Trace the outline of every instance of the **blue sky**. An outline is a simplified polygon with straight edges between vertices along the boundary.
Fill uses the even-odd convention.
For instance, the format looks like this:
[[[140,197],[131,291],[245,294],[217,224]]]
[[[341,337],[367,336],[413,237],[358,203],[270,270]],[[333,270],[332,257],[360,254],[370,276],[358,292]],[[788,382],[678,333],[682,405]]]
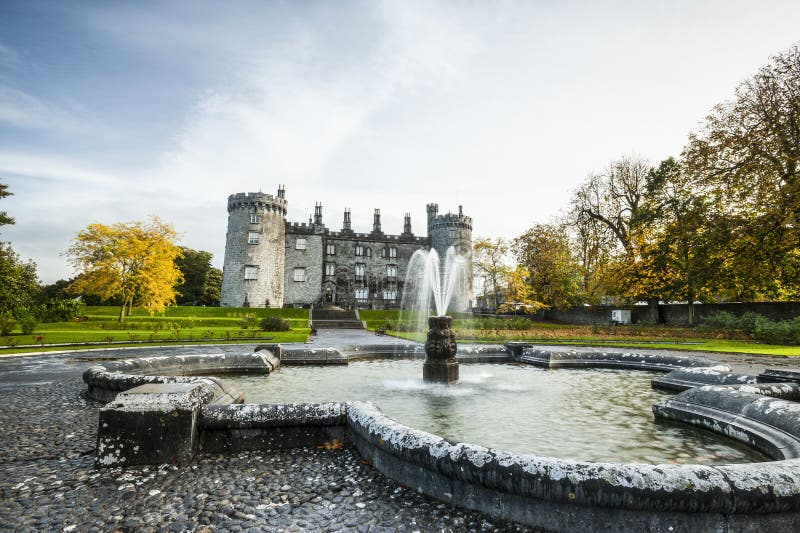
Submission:
[[[442,211],[455,211],[460,203],[474,218],[476,235],[514,237],[536,222],[546,222],[566,206],[572,191],[591,173],[624,154],[640,153],[654,162],[677,153],[713,105],[731,97],[736,85],[769,61],[769,56],[799,41],[800,3],[792,1],[522,2],[372,2],[54,2],[0,1],[0,178],[15,194],[0,203],[18,222],[0,233],[23,257],[35,260],[44,282],[71,275],[63,253],[76,232],[90,223],[136,220],[153,213],[174,224],[189,247],[213,251],[217,267],[223,262],[227,194],[242,191],[272,192],[285,183],[291,221],[304,221],[321,200],[326,224],[338,230],[345,206],[352,209],[355,229],[371,229],[372,208],[381,207],[386,231],[400,233],[403,213],[410,211],[415,232],[424,234],[425,203],[438,202]]]

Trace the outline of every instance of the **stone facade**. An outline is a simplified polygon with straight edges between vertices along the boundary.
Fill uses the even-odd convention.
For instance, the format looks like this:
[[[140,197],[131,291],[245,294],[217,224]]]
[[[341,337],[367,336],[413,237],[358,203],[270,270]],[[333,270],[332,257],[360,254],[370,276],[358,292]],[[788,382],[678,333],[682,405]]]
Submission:
[[[285,190],[280,187],[277,196],[260,193],[238,193],[230,196],[227,203],[229,213],[221,303],[225,307],[290,307],[331,304],[347,308],[400,308],[408,265],[414,252],[434,248],[443,258],[448,246],[454,246],[459,253],[468,258],[468,272],[462,288],[465,295],[451,306],[452,310],[467,310],[471,297],[472,220],[459,208],[459,213],[438,215],[438,204],[428,204],[427,237],[417,236],[412,232],[410,214],[405,215],[403,232],[398,235],[385,234],[382,229],[380,210],[375,209],[372,232],[358,233],[352,230],[350,210],[345,210],[340,231],[333,231],[323,223],[322,204],[316,204],[314,217],[307,223],[286,222]]]

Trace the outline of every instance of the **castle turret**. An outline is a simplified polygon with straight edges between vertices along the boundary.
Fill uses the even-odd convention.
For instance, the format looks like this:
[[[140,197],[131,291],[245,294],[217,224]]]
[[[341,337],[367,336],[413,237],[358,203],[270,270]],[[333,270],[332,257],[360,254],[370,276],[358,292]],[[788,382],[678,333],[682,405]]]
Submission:
[[[280,185],[277,196],[263,193],[238,193],[228,196],[228,224],[221,295],[221,307],[282,307],[284,298],[284,264],[286,200],[284,187]]]
[[[343,216],[342,233],[352,233],[351,212],[349,208],[345,208]]]
[[[380,209],[375,208],[374,213],[373,230],[372,234],[379,235],[382,233],[381,226],[381,218]]]
[[[404,218],[404,225],[403,232],[402,236],[407,237],[412,237],[413,235],[411,224],[411,217],[410,213],[405,213]]]
[[[451,305],[451,310],[462,311],[469,309],[472,297],[472,218],[463,214],[463,207],[459,206],[458,214],[449,213],[438,215],[438,204],[427,204],[428,220],[428,235],[432,248],[436,250],[442,260],[442,268],[445,268],[445,259],[448,249],[452,246],[457,254],[467,259],[467,272],[465,277],[463,291],[459,291],[466,296]]]
[[[322,216],[322,204],[321,202],[317,202],[315,206],[314,224],[318,226],[322,226],[323,225]]]

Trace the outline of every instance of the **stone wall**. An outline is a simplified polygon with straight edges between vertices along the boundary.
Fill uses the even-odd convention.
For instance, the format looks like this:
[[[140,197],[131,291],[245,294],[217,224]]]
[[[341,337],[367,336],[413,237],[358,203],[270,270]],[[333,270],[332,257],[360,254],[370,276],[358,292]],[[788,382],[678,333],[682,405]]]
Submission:
[[[291,233],[287,233],[285,247],[285,297],[284,304],[288,306],[305,306],[317,303],[320,298],[322,284],[323,262],[323,235],[314,234],[313,230],[305,231],[294,231],[290,229]],[[295,281],[295,269],[305,269],[305,281]],[[305,249],[297,249],[297,239],[305,239]]]
[[[395,236],[364,234],[343,235],[335,232],[326,238],[326,248],[328,243],[334,246],[335,254],[325,256],[325,261],[335,265],[334,276],[325,276],[324,285],[330,288],[335,297],[334,303],[339,306],[381,309],[399,307],[405,287],[404,282],[410,259],[415,251],[428,248],[427,239],[411,237],[404,239]],[[356,299],[356,289],[365,289],[367,298]],[[364,265],[364,275],[356,275],[356,264]],[[394,299],[385,299],[385,291],[394,291]],[[395,275],[389,276],[389,267],[395,267]],[[361,246],[361,255],[356,255],[356,249]]]
[[[549,309],[541,311],[535,315],[536,319],[553,321],[572,324],[595,325],[609,324],[611,320],[611,310],[616,309],[626,309],[631,310],[632,323],[646,323],[649,318],[647,306],[589,306],[572,308],[563,310],[555,309]],[[695,304],[696,323],[702,323],[704,317],[717,312],[724,311],[739,316],[747,312],[753,312],[774,320],[785,320],[800,316],[800,302],[761,302],[751,303]],[[659,306],[660,321],[668,325],[688,325],[688,304],[665,304]]]

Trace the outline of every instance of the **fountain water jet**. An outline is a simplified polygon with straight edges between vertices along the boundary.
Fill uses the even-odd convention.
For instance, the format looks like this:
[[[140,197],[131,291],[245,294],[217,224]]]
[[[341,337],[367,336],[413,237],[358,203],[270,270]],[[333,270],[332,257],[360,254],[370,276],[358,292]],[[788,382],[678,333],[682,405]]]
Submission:
[[[414,312],[418,323],[428,317],[427,339],[425,344],[426,358],[423,368],[423,377],[425,381],[446,383],[457,381],[459,375],[458,364],[455,358],[457,346],[452,328],[452,318],[445,315],[455,295],[462,295],[460,291],[465,285],[467,272],[466,259],[456,254],[455,248],[451,246],[446,250],[444,266],[441,262],[436,249],[416,251],[411,258],[406,276],[403,309],[409,308]],[[436,314],[430,317],[432,301]],[[406,297],[413,298],[411,302],[406,302]]]

